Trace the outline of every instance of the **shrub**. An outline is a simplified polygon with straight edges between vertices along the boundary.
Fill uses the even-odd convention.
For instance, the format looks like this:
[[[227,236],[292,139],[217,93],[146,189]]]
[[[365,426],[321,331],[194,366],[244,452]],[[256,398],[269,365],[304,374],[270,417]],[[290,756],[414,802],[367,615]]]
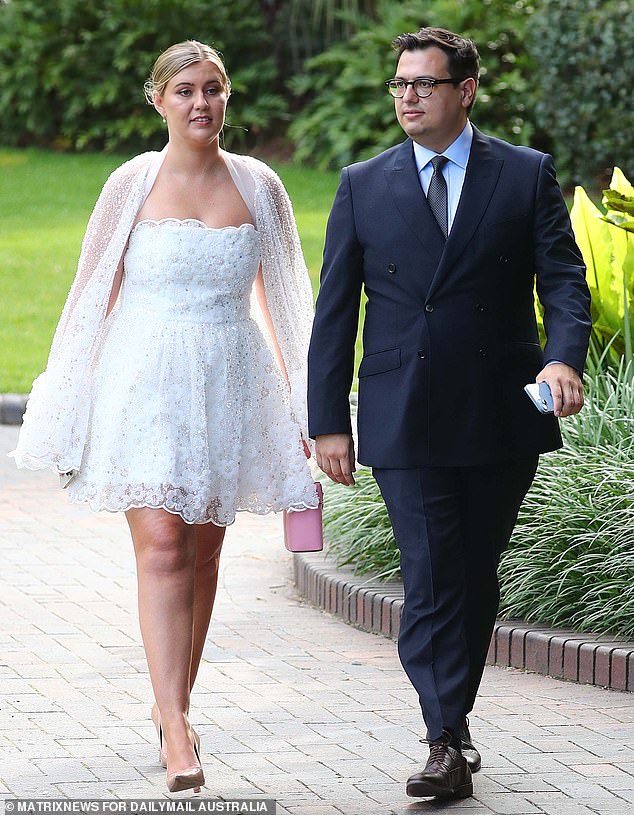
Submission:
[[[601,633],[610,632],[628,637],[634,634],[634,368],[623,364],[615,371],[595,372],[587,381],[587,403],[581,414],[562,423],[566,446],[562,450],[542,457],[536,479],[524,502],[510,546],[501,561],[502,615]]]
[[[537,123],[549,133],[560,176],[566,182],[589,183],[600,177],[602,185],[611,167],[618,164],[630,177],[634,172],[634,110],[631,103],[631,88],[634,83],[634,61],[631,56],[634,39],[634,16],[627,0],[541,0],[529,24],[527,45],[538,68],[533,77],[539,100],[536,107]]]
[[[249,140],[254,141],[286,107],[282,96],[272,91],[275,83],[275,64],[270,58],[271,43],[262,23],[262,13],[248,0],[214,4],[213,15],[206,0],[173,3],[166,0],[139,0],[132,9],[126,0],[14,0],[0,7],[0,140],[7,145],[39,144],[80,149],[127,150],[163,146],[166,133],[159,116],[145,103],[142,86],[157,55],[170,44],[188,38],[203,40],[218,48],[225,55],[235,94],[230,103],[228,123],[243,126],[226,132],[229,145],[245,138],[243,127],[249,127]]]
[[[395,120],[393,103],[385,91],[383,81],[393,74],[395,61],[390,43],[399,32],[416,30],[424,25],[436,25],[455,30],[473,38],[480,49],[482,61],[481,87],[474,112],[474,121],[487,132],[515,141],[529,142],[533,132],[531,121],[532,96],[530,79],[532,67],[523,47],[523,32],[532,8],[525,0],[509,4],[503,0],[437,0],[421,9],[421,3],[410,0],[396,4],[386,0],[378,0],[374,15],[355,16],[359,29],[346,41],[337,43],[306,63],[305,72],[291,81],[291,87],[304,104],[290,128],[290,136],[296,144],[296,160],[313,161],[323,167],[336,167],[371,156],[403,139],[403,133]]]

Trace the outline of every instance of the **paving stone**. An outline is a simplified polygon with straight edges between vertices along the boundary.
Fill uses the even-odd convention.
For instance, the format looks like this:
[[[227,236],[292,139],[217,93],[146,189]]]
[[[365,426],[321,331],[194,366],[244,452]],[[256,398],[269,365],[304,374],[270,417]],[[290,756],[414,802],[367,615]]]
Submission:
[[[89,758],[101,756],[114,756],[116,754],[112,747],[106,745],[95,737],[83,739],[58,739],[59,746],[65,750],[67,754],[76,758],[84,760]]]
[[[599,808],[595,810],[598,815],[631,815],[632,811],[631,806],[626,805],[625,809],[620,807],[619,806],[615,807],[611,805],[609,809],[605,809]]]
[[[57,783],[56,786],[60,798],[66,798],[74,800],[87,799],[110,800],[115,798],[115,794],[110,784],[106,783],[100,783],[94,781],[90,783],[80,782]],[[150,795],[149,787],[145,792],[135,793],[134,797],[143,797],[143,795]]]
[[[47,799],[60,797],[60,790],[53,784],[42,782],[27,776],[26,777],[17,779],[14,781],[6,780],[6,786],[10,791],[11,797],[30,798],[45,798]]]
[[[575,801],[562,794],[557,795],[549,792],[550,793],[527,793],[526,798],[539,807],[539,810],[547,815],[595,815],[597,810],[588,808],[587,806],[577,801]]]
[[[616,798],[621,800],[630,802],[633,806],[632,805],[632,810],[634,810],[634,790],[618,790],[616,793]]]
[[[618,803],[620,798],[628,797],[629,791],[626,790],[620,791],[617,796],[597,783],[582,779],[576,779],[561,775],[555,778],[551,776],[549,780],[556,788],[567,795],[571,798],[591,806],[595,803],[602,804],[605,808],[610,802]]]
[[[498,784],[513,792],[524,792],[557,791],[555,787],[549,783],[546,776],[542,776],[525,773],[527,774],[517,775],[507,774],[497,777]],[[491,772],[490,777],[495,778],[495,775]]]
[[[487,806],[491,812],[501,815],[533,815],[540,812],[540,809],[523,796],[510,793],[487,795],[485,800],[481,799],[476,792],[476,799]]]
[[[58,758],[69,758],[74,757],[72,753],[62,745],[51,737],[43,733],[39,728],[31,730],[17,729],[11,732],[10,737],[6,739],[6,743],[12,751],[18,750],[21,752],[27,752],[31,759],[36,759],[53,757]],[[4,747],[2,753],[8,748]],[[3,771],[0,766],[0,773]]]

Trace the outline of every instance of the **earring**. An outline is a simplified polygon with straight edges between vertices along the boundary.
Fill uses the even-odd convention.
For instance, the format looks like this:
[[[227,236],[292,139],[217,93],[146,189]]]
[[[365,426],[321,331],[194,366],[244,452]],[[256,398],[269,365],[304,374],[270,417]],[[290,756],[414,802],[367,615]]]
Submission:
[[[163,116],[162,121],[163,122],[161,123],[166,124],[166,120]]]

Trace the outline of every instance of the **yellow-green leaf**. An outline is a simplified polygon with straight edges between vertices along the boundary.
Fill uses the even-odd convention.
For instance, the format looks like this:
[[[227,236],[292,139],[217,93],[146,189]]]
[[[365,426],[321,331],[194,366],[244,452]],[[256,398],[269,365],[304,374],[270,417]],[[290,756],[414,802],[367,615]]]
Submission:
[[[634,196],[634,188],[619,167],[614,167],[612,177],[609,185],[610,189],[615,190],[625,196]]]

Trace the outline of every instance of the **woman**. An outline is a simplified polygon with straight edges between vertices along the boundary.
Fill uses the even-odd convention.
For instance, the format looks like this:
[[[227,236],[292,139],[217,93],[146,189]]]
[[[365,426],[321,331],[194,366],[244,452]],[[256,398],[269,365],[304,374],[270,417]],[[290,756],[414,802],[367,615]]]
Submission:
[[[188,721],[189,702],[213,608],[219,557],[225,530],[240,509],[262,512],[315,507],[318,502],[306,459],[305,362],[312,316],[312,296],[290,203],[279,178],[260,161],[227,153],[218,146],[231,85],[218,52],[203,44],[191,40],[171,46],[156,60],[145,94],[168,125],[169,143],[162,153],[143,153],[120,167],[108,178],[89,222],[74,283],[54,338],[46,371],[35,381],[14,458],[20,467],[55,469],[68,484],[70,500],[86,502],[95,510],[125,511],[137,561],[140,625],[156,702],[152,711],[170,791],[198,788],[204,783],[197,738]],[[249,313],[251,300],[257,300],[269,343]]]

